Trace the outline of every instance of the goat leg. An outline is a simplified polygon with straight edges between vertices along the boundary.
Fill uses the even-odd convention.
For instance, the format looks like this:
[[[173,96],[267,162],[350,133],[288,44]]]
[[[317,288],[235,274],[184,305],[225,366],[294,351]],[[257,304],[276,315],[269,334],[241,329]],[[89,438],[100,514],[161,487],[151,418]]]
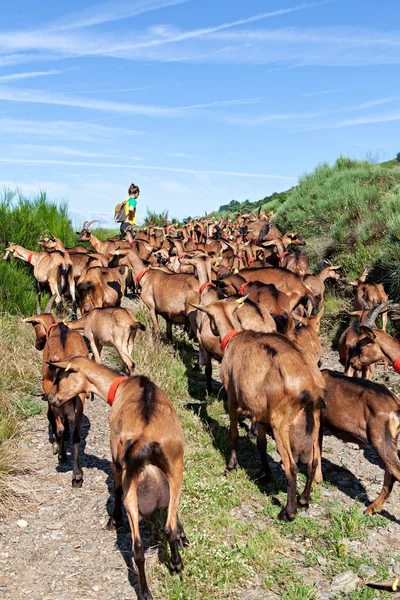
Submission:
[[[83,403],[81,397],[78,395],[75,399],[75,425],[73,437],[73,472],[72,487],[78,488],[82,487],[83,481],[83,471],[81,467],[80,460],[80,443],[81,427],[83,415]]]
[[[366,511],[369,514],[373,514],[382,511],[384,505],[389,497],[393,487],[395,480],[394,476],[390,472],[387,468],[385,468],[384,475],[384,480],[383,487],[380,493],[376,499],[369,505]]]
[[[296,493],[297,485],[297,467],[294,461],[290,445],[290,441],[289,428],[282,425],[276,428],[272,422],[271,424],[276,445],[281,458],[287,481],[287,503],[285,507],[279,515],[280,520],[290,521],[295,518],[297,511]]]
[[[50,433],[49,431],[50,442],[52,443],[53,453],[55,455],[59,453],[59,445],[56,436],[56,422],[54,414],[51,406],[48,403],[48,408],[47,415],[51,431]]]
[[[178,549],[182,549],[182,547],[187,547],[191,544],[186,536],[186,535],[182,525],[177,515],[177,524],[178,544]]]
[[[230,459],[227,466],[227,471],[237,468],[238,464],[237,455],[238,431],[238,411],[237,413],[238,405],[234,393],[230,390],[228,390],[228,407],[230,422],[230,442],[231,454]]]
[[[113,466],[114,478],[114,508],[113,513],[109,520],[107,524],[107,529],[110,530],[116,529],[122,525],[122,489],[121,468],[114,464]]]
[[[263,423],[258,423],[257,442],[257,446],[260,456],[261,463],[262,465],[262,469],[257,479],[264,478],[268,481],[271,481],[273,478],[273,474],[268,463],[266,450],[267,450],[266,425]]]
[[[125,478],[123,486],[124,498],[124,503],[126,508],[127,514],[131,529],[132,539],[132,551],[135,563],[138,571],[141,590],[143,600],[152,600],[152,596],[147,583],[145,572],[145,561],[143,544],[140,536],[139,523],[139,515],[136,482],[129,480],[129,478]]]
[[[172,573],[181,573],[183,569],[183,565],[179,550],[179,544],[182,538],[178,537],[177,516],[177,509],[182,486],[183,472],[183,459],[179,459],[170,466],[170,471],[167,476],[170,490],[170,498],[168,507],[168,511],[165,529],[166,536],[169,544],[171,553],[170,566]]]

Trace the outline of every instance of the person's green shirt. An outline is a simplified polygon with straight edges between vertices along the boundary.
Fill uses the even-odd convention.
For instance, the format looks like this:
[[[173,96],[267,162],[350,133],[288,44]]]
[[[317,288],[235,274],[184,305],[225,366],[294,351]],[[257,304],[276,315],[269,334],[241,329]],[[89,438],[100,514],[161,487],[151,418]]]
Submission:
[[[129,196],[129,197],[125,199],[125,204],[126,222],[130,223],[131,225],[135,225],[136,223],[136,213],[137,199],[132,196]],[[132,219],[129,219],[129,213],[133,213],[133,215]]]

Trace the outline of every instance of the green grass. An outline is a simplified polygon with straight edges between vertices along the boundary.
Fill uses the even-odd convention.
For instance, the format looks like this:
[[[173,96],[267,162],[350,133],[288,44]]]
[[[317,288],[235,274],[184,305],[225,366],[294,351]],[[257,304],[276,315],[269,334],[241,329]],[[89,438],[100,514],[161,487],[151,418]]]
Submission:
[[[32,200],[28,200],[15,192],[4,190],[0,195],[0,252],[4,249],[8,241],[13,242],[35,251],[41,250],[37,240],[42,232],[47,229],[54,235],[60,238],[67,247],[76,244],[76,234],[73,230],[71,221],[69,217],[67,204],[57,204],[48,200],[44,192]],[[33,274],[33,267],[18,259],[14,259],[9,264],[0,259],[0,311],[6,311],[12,314],[32,314],[36,306],[36,284]],[[42,302],[44,306],[49,296],[44,295]]]

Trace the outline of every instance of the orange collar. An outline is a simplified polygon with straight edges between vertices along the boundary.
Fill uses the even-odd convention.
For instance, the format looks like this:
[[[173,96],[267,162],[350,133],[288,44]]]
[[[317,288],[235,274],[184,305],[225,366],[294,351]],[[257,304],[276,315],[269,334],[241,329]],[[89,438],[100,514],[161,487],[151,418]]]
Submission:
[[[149,272],[149,267],[146,267],[140,271],[136,277],[138,283],[140,283],[140,282],[142,278],[145,274],[148,270]]]
[[[32,250],[28,255],[27,260],[28,263],[31,263],[32,258],[34,253]]]
[[[93,248],[96,249],[97,249],[97,248],[99,244],[98,240],[97,242],[92,243]]]
[[[238,259],[238,260],[243,261],[243,256],[238,254],[233,255]]]
[[[221,347],[222,353],[224,353],[225,348],[231,338],[240,333],[239,331],[235,330],[231,330],[226,334],[222,340],[220,345]]]
[[[243,295],[244,294],[244,290],[246,286],[247,286],[249,282],[243,282],[245,283],[241,284],[240,288],[238,289],[238,293],[239,295]]]
[[[123,381],[127,379],[127,377],[125,376],[120,376],[115,379],[111,385],[108,391],[107,397],[107,401],[110,406],[112,406],[114,401],[117,390],[119,386]]]
[[[131,249],[133,245],[135,240],[131,240],[129,243],[129,247],[130,245]]]
[[[250,257],[248,261],[248,265],[252,264],[253,262],[257,260],[256,257]]]
[[[51,330],[58,325],[60,324],[58,323],[54,323],[52,324],[51,324],[47,330],[46,335],[46,341],[48,341],[50,333]]]
[[[179,260],[185,256],[186,256],[187,253],[185,252],[180,254],[179,254],[177,258],[179,259],[177,260]]]
[[[206,282],[200,286],[199,292],[200,294],[201,295],[204,290],[205,289],[209,286],[216,287],[216,286],[213,282],[209,281]]]
[[[392,365],[396,372],[400,374],[400,354],[395,360],[393,364],[394,365]]]
[[[285,256],[289,255],[290,253],[287,251],[283,252],[283,253],[279,255],[278,260],[279,258],[279,262],[281,262]]]

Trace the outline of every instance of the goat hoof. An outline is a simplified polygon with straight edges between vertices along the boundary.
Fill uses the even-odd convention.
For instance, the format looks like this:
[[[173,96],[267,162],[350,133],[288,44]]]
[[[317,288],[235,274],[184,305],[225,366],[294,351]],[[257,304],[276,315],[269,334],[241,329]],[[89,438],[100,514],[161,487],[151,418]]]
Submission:
[[[59,446],[58,441],[57,443],[56,441],[52,443],[53,455],[59,454]]]
[[[170,569],[172,573],[178,574],[182,572],[184,567],[181,559],[179,559],[179,560],[175,565],[172,561],[171,559],[170,564]]]
[[[123,524],[122,520],[117,521],[112,517],[110,517],[107,523],[106,528],[109,531],[113,531],[122,527],[124,525]]]
[[[67,454],[64,452],[58,454],[58,462],[59,464],[63,463],[67,461]]]
[[[376,516],[379,511],[377,511],[374,505],[374,503],[371,503],[367,508],[365,511],[365,513],[371,516]]]
[[[294,520],[296,516],[296,512],[292,513],[289,513],[285,510],[287,509],[282,509],[278,516],[279,520],[285,521],[286,522],[290,522]]]
[[[180,535],[180,541],[182,545],[182,546],[186,548],[190,546],[190,543],[188,539],[185,534],[181,534],[183,535]]]
[[[77,476],[72,479],[72,487],[75,488],[81,488],[83,484],[83,476]]]
[[[308,500],[305,498],[300,497],[298,502],[299,506],[300,506],[304,508],[308,508],[309,506],[309,500]]]

